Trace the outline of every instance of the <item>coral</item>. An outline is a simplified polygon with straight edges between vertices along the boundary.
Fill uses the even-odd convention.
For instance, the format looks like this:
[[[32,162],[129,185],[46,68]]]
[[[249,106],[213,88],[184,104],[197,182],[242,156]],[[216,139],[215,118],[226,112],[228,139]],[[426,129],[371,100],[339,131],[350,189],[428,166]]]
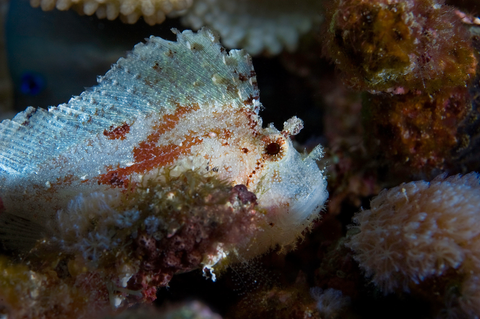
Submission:
[[[445,0],[446,4],[454,6],[462,10],[466,10],[466,12],[473,14],[478,14],[480,11],[480,6],[477,0]]]
[[[226,47],[233,48],[243,48],[253,55],[264,53],[271,55],[279,54],[284,47],[289,51],[295,50],[300,36],[309,31],[315,23],[320,21],[321,1],[303,0],[294,2],[287,0],[245,0],[241,1],[235,0],[196,0],[192,6],[182,18],[182,23],[187,26],[196,29],[207,26],[219,32]]]
[[[472,105],[468,88],[464,87],[456,87],[443,90],[435,94],[423,94],[410,92],[406,94],[390,96],[383,94],[377,95],[369,94],[364,96],[364,126],[367,132],[367,143],[369,151],[373,154],[378,154],[381,159],[388,163],[395,163],[416,170],[428,171],[435,168],[440,169],[446,168],[453,160],[454,151],[463,144],[465,140],[460,128],[472,109]]]
[[[467,15],[437,0],[405,1],[389,1],[337,0],[327,8],[328,29],[325,34],[325,50],[341,72],[341,76],[347,85],[357,90],[367,91],[363,97],[364,126],[367,138],[365,144],[371,158],[395,171],[409,170],[413,173],[436,174],[441,170],[449,168],[464,172],[456,162],[463,150],[472,148],[470,138],[476,111],[472,104],[475,93],[471,90],[476,81],[477,55],[473,36],[464,24]]]
[[[52,238],[45,238],[22,260],[22,264],[7,267],[0,264],[6,279],[11,278],[12,285],[1,285],[0,292],[7,309],[13,309],[13,313],[24,311],[27,318],[41,318],[56,309],[58,318],[76,317],[81,318],[111,312],[112,307],[119,310],[139,302],[151,302],[156,299],[155,294],[157,287],[166,287],[174,274],[204,267],[204,275],[214,277],[213,266],[236,248],[241,248],[249,243],[261,227],[265,227],[264,212],[256,207],[256,197],[241,185],[232,187],[219,180],[191,171],[176,177],[169,175],[164,176],[165,182],[157,184],[148,183],[132,192],[119,204],[116,198],[94,193],[87,196],[81,195],[71,202],[66,211],[59,211],[59,232]],[[33,294],[27,292],[40,290],[47,303],[42,303],[34,298],[27,300],[16,299],[14,292],[20,290],[27,298]],[[52,263],[63,267],[49,268]],[[83,303],[76,300],[82,295]]]
[[[471,109],[464,121],[458,128],[458,134],[457,134],[459,141],[458,146],[454,150],[453,154],[454,165],[451,170],[461,172],[476,171],[480,170],[480,164],[478,151],[480,150],[479,146],[480,142],[480,88],[480,63],[477,67],[477,75],[472,84],[468,87],[471,101]],[[477,55],[480,54],[480,26],[475,26],[470,28],[472,35],[472,42],[477,53]]]
[[[88,0],[84,1],[80,0],[31,0],[30,2],[33,7],[41,7],[45,12],[56,8],[63,11],[72,8],[82,14],[91,15],[96,14],[98,18],[106,18],[110,20],[114,20],[119,16],[122,21],[131,24],[136,23],[139,18],[143,17],[146,23],[153,25],[161,23],[165,20],[166,15],[172,12],[186,9],[192,5],[193,0],[122,0],[118,1],[114,0]]]
[[[329,195],[329,202],[327,208],[329,214],[338,215],[344,205],[350,205],[358,209],[363,198],[377,194],[380,190],[375,165],[376,163],[364,145],[364,130],[361,119],[361,113],[362,103],[361,94],[345,88],[337,76],[332,80],[333,74],[326,75],[326,71],[314,73],[318,77],[310,76],[312,83],[318,93],[318,103],[324,110],[323,119],[326,150],[324,158],[320,161],[325,164],[327,174]]]
[[[337,215],[342,211],[343,205],[349,205],[356,208],[360,207],[363,199],[379,193],[379,189],[377,173],[374,168],[373,161],[368,154],[360,139],[342,140],[338,139],[327,151],[324,160],[326,162],[330,199],[327,209],[330,214]]]
[[[441,0],[398,1],[337,0],[327,9],[325,47],[330,57],[341,71],[346,84],[358,90],[367,90],[371,92],[392,92],[396,93],[420,90],[430,93],[446,88],[452,88],[468,84],[475,75],[476,59],[466,30],[452,7],[443,5]]]
[[[440,176],[430,182],[419,181],[407,183],[391,189],[382,191],[371,203],[371,208],[356,214],[354,218],[355,225],[350,230],[349,240],[346,245],[354,251],[354,257],[367,276],[371,276],[373,282],[385,293],[409,290],[418,295],[425,296],[432,301],[443,305],[445,311],[459,311],[465,313],[478,313],[478,301],[479,287],[477,277],[480,270],[480,231],[478,227],[480,220],[479,208],[480,204],[480,189],[479,174],[471,173],[464,176],[458,175],[447,178]]]

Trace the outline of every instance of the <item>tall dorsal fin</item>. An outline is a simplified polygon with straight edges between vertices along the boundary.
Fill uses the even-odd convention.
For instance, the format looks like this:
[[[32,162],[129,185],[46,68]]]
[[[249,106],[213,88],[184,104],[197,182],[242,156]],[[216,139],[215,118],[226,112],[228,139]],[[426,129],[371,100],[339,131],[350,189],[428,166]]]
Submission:
[[[121,58],[104,76],[98,78],[98,85],[73,98],[67,103],[46,110],[30,107],[11,120],[5,120],[0,125],[0,193],[3,181],[9,177],[35,172],[38,165],[65,152],[71,147],[79,144],[111,127],[133,122],[137,117],[145,117],[153,113],[172,112],[179,106],[197,105],[214,109],[226,104],[236,107],[246,107],[257,113],[260,106],[257,83],[250,56],[242,50],[233,50],[228,53],[220,44],[211,31],[203,29],[196,33],[191,31],[177,32],[177,42],[168,41],[152,35],[145,44],[138,44],[125,58]]]

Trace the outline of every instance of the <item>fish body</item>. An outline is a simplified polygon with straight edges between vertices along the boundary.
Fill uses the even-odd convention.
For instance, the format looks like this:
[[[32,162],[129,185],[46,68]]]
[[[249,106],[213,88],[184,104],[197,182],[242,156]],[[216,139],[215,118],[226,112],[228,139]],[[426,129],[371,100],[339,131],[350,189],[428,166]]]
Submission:
[[[242,50],[225,51],[211,31],[204,29],[196,33],[190,31],[178,32],[176,43],[152,36],[145,44],[138,44],[126,58],[121,58],[104,77],[98,77],[98,85],[65,103],[45,110],[31,107],[11,120],[5,120],[0,125],[0,195],[2,207],[0,215],[0,239],[13,248],[24,249],[42,232],[55,234],[58,230],[57,213],[68,209],[70,203],[83,194],[102,193],[121,199],[122,195],[138,186],[159,178],[167,167],[173,174],[180,175],[187,170],[195,170],[216,176],[232,185],[244,185],[257,196],[258,204],[265,209],[269,224],[244,254],[248,257],[260,253],[277,244],[284,246],[292,243],[321,209],[327,197],[325,178],[315,162],[321,155],[321,146],[317,147],[310,155],[297,153],[289,137],[299,132],[303,124],[295,117],[286,122],[281,132],[271,125],[263,129],[259,113],[261,107],[256,77],[250,56]]]

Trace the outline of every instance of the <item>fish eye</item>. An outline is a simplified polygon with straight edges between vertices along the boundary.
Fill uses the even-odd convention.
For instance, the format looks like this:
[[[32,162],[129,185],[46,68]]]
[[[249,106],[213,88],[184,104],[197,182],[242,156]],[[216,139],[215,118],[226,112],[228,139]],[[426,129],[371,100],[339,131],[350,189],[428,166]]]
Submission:
[[[276,142],[271,142],[273,143],[269,143],[266,147],[266,153],[270,155],[276,155],[280,152],[281,148],[281,146]]]
[[[271,135],[263,138],[264,146],[264,153],[265,159],[268,159],[270,161],[277,161],[281,159],[285,156],[286,152],[286,141],[284,136],[278,135]]]

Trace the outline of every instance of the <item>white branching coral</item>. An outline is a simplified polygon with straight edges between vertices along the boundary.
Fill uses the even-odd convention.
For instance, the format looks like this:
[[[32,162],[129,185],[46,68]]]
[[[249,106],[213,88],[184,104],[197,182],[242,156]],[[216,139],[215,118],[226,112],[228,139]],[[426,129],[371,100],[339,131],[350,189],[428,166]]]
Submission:
[[[225,46],[231,48],[243,48],[253,56],[263,52],[270,54],[278,54],[284,48],[290,51],[295,50],[300,36],[309,31],[314,23],[320,21],[320,1],[308,0],[293,1],[287,0],[196,0],[181,20],[187,26],[198,30],[203,26],[207,26],[219,32]]]
[[[464,313],[470,313],[480,309],[480,300],[474,297],[480,295],[480,281],[471,279],[480,276],[480,191],[479,174],[471,173],[464,176],[458,175],[447,178],[440,176],[430,182],[420,181],[407,183],[380,193],[371,203],[371,209],[356,214],[354,218],[355,226],[349,231],[353,234],[346,245],[355,252],[355,258],[375,284],[386,293],[402,290],[431,289],[440,289],[442,281],[444,286],[443,296],[448,297],[450,287],[455,287],[456,294],[452,297]]]
[[[124,22],[132,24],[136,22],[142,16],[147,23],[151,25],[160,24],[165,20],[165,16],[172,12],[189,8],[194,0],[30,0],[32,7],[40,7],[45,11],[53,10],[55,8],[62,11],[72,8],[76,10],[81,14],[92,15],[96,13],[97,17],[113,20],[120,16],[120,19]]]

